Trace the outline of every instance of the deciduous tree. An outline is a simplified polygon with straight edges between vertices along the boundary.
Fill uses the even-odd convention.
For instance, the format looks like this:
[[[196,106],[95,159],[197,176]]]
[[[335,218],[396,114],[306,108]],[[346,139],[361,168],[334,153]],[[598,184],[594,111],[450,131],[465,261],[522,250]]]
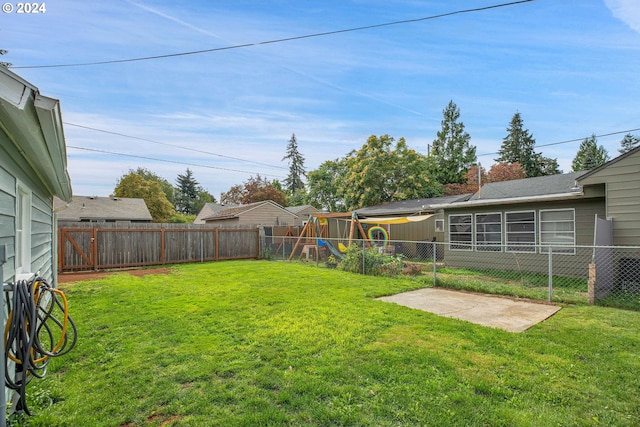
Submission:
[[[159,183],[151,180],[146,180],[135,172],[131,172],[120,178],[114,190],[114,197],[137,198],[142,198],[145,202],[154,222],[167,222],[175,212],[172,205],[167,199]]]
[[[341,178],[346,172],[346,162],[342,159],[335,159],[335,160],[323,162],[316,170],[309,172],[308,177],[309,194],[308,197],[310,203],[317,208],[327,210],[331,212],[341,212],[346,211],[344,199],[340,193]]]
[[[222,194],[221,199],[222,203],[248,204],[263,201],[270,200],[283,206],[286,206],[287,200],[287,196],[280,188],[280,183],[276,181],[272,182],[265,177],[258,175],[254,178],[253,176],[241,186],[237,185],[232,186],[228,192]]]
[[[439,193],[439,185],[432,183],[427,173],[427,161],[426,157],[409,148],[404,138],[400,138],[394,147],[394,138],[388,135],[378,136],[372,135],[360,149],[349,153],[345,159],[346,168],[344,176],[340,178],[339,192],[343,197],[347,209],[351,210],[387,202],[405,200],[423,197],[429,197]]]

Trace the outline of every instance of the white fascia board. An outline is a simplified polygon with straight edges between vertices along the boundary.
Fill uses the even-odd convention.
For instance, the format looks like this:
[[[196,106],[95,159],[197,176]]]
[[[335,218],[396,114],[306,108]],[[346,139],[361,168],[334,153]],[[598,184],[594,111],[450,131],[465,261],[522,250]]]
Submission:
[[[14,73],[5,68],[0,66],[0,97],[23,111],[28,100],[31,96],[32,92],[37,92],[37,88],[36,88]]]
[[[581,192],[570,192],[568,193],[561,193],[550,195],[531,196],[497,199],[480,199],[457,203],[431,205],[431,207],[436,209],[459,208],[482,206],[486,206],[506,204],[522,203],[546,201],[552,201],[574,199],[581,197],[585,193]]]
[[[67,169],[67,160],[65,140],[63,131],[59,100],[39,95],[37,95],[34,101],[34,105],[40,125],[49,157],[50,165],[54,180],[55,195],[67,202],[71,201],[72,192],[70,179]]]

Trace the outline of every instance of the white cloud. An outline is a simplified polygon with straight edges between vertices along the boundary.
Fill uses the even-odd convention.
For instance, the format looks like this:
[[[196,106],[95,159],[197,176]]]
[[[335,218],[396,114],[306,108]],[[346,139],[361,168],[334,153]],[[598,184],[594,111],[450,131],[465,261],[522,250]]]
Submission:
[[[636,0],[605,0],[605,4],[611,11],[614,17],[615,17],[623,22],[636,32],[640,33],[640,3]]]

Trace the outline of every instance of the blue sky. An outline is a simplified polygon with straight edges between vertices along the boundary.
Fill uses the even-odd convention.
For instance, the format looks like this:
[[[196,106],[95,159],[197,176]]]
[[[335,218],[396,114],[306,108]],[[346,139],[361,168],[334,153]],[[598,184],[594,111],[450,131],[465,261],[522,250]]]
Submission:
[[[0,14],[0,48],[10,51],[1,60],[13,63],[14,71],[41,89],[41,93],[61,100],[73,194],[108,196],[119,178],[132,168],[145,167],[172,182],[189,167],[200,184],[216,197],[255,174],[282,180],[287,174],[287,163],[282,161],[289,139],[294,132],[308,171],[359,148],[371,134],[406,138],[408,145],[424,154],[440,128],[442,110],[453,99],[484,167],[492,165],[513,114],[518,111],[545,156],[557,158],[563,171],[568,172],[580,142],[543,146],[558,142],[640,128],[640,3],[636,0],[540,0],[485,11],[305,39],[161,59],[88,66],[27,68],[33,66],[98,62],[205,50],[412,19],[504,3],[490,0],[383,0],[164,1],[113,0],[105,2],[61,0],[46,2],[45,14]],[[617,155],[622,134],[597,138],[613,158]],[[85,149],[140,156],[127,157]]]

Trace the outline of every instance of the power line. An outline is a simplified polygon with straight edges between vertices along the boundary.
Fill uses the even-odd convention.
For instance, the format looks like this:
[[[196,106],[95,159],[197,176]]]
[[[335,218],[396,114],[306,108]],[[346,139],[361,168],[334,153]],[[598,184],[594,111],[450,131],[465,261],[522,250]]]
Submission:
[[[290,37],[259,42],[249,43],[216,48],[152,56],[123,59],[81,63],[46,65],[20,66],[13,66],[10,68],[17,69],[54,68],[88,66],[112,64],[162,59],[183,56],[202,54],[242,48],[254,47],[263,45],[280,43],[339,34],[379,28],[384,27],[414,23],[431,20],[462,14],[480,12],[500,8],[514,6],[520,4],[532,2],[536,0],[520,0],[511,2],[475,8],[459,10],[441,14],[418,18],[350,28]]]
[[[118,136],[152,143],[162,145],[168,146],[185,150],[230,159],[274,168],[287,170],[287,168],[282,166],[278,166],[260,162],[224,155],[207,151],[186,147],[175,144],[167,143],[153,140],[145,138],[128,135],[111,131],[91,127],[67,122],[63,122],[65,126],[71,126],[104,133]]]
[[[111,151],[89,148],[68,145],[65,147],[81,150],[114,155],[155,161],[167,163],[180,164],[190,166],[234,172],[250,174],[250,175],[257,174],[255,175],[269,176],[277,178],[285,178],[285,177],[276,175],[253,172],[235,169],[212,166],[172,160],[161,159],[144,156],[121,153]]]
[[[535,148],[545,147],[558,145],[575,142],[580,142],[586,139],[591,137],[592,135],[588,135],[590,136],[580,138],[550,143],[538,145],[535,146]],[[616,135],[620,134],[624,134],[633,132],[640,131],[640,128],[631,129],[596,135],[593,135],[597,138]],[[495,152],[490,153],[485,153],[477,155],[477,157],[481,157],[486,156],[499,154],[501,153]]]

